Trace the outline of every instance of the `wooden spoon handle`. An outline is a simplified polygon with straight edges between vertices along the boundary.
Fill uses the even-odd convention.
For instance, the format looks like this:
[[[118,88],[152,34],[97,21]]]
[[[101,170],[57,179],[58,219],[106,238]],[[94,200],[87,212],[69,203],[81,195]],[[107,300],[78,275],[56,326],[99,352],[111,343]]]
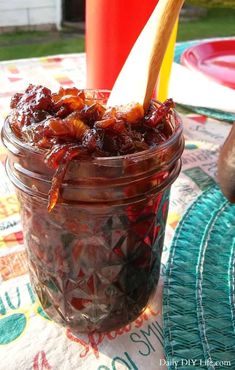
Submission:
[[[133,47],[116,81],[107,104],[110,106],[125,104],[132,102],[143,104],[145,110],[148,108],[162,63],[173,28],[183,4],[185,0],[159,0],[157,5],[147,23]]]
[[[223,146],[220,151],[218,161],[218,178],[221,189],[224,194],[228,199],[231,203],[235,203],[235,123],[234,123],[228,136]]]
[[[160,72],[161,67],[167,47],[173,28],[183,4],[184,0],[167,0],[159,2],[159,8],[155,10],[157,10],[157,15],[155,37],[154,44],[151,52],[149,64],[148,74],[147,78],[146,89],[143,105],[145,109],[148,108],[156,83],[158,77]]]

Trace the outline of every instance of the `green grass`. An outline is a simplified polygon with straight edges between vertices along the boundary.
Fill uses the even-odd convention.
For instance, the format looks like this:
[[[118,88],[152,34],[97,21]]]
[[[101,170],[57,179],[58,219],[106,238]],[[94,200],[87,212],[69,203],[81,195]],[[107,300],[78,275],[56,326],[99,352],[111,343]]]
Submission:
[[[0,60],[8,60],[24,58],[37,57],[49,55],[68,53],[75,53],[84,51],[84,37],[73,32],[68,32],[67,30],[64,32],[42,32],[38,31],[24,32],[18,32],[6,34],[0,34]],[[196,21],[184,22],[180,21],[177,40],[182,41],[212,37],[235,36],[235,28],[234,24],[235,14],[235,9],[209,9],[206,17]]]
[[[25,41],[25,39],[43,38],[45,39],[48,37],[49,33],[50,32],[38,31],[29,31],[31,32],[23,31],[17,31],[19,32],[5,33],[0,34],[0,43],[5,43],[14,42],[14,43],[18,42]]]
[[[25,32],[6,34],[0,34],[0,60],[8,60],[26,58],[68,53],[76,53],[84,51],[84,37],[80,35],[74,36],[74,34],[71,35],[62,33],[58,34],[45,32],[36,31],[38,32]]]
[[[6,60],[26,58],[43,56],[68,53],[76,53],[84,51],[84,37],[76,37],[78,38],[73,38],[69,40],[58,40],[51,42],[42,42],[19,45],[15,45],[14,47],[10,46],[0,47],[0,60]]]
[[[235,9],[209,9],[206,17],[196,21],[184,22],[180,22],[179,27],[177,41],[183,41],[213,37],[218,37],[235,36]]]

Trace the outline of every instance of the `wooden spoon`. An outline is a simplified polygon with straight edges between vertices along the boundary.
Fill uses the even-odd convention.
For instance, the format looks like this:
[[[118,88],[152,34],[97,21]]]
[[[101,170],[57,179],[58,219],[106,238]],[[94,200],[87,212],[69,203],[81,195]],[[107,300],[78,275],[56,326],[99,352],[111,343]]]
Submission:
[[[220,151],[218,161],[218,178],[221,189],[224,194],[231,203],[235,203],[235,123],[233,123],[231,130],[223,146]]]
[[[156,83],[171,34],[184,0],[159,0],[159,1],[147,23],[144,28],[133,47],[115,83],[109,98],[107,105],[112,106],[126,104],[133,102],[143,104],[145,111],[148,108]]]

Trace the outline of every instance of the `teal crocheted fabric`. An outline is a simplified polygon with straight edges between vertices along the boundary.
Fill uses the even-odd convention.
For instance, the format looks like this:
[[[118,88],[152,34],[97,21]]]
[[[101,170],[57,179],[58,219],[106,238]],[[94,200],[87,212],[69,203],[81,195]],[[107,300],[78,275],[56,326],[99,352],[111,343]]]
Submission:
[[[166,269],[165,278],[163,304],[163,309],[165,348],[166,358],[168,362],[168,369],[194,370],[210,369],[235,369],[235,232],[234,228],[235,222],[235,205],[231,205],[224,197],[217,186],[213,186],[199,197],[187,211],[177,229],[173,240],[168,264]]]
[[[230,113],[221,111],[219,110],[214,110],[201,107],[197,107],[187,106],[190,110],[194,111],[197,113],[220,120],[231,122],[235,121],[235,114]],[[193,41],[189,41],[180,43],[176,43],[174,60],[176,63],[180,63],[180,59],[183,52],[188,48],[197,44],[201,42],[201,40],[195,40]]]

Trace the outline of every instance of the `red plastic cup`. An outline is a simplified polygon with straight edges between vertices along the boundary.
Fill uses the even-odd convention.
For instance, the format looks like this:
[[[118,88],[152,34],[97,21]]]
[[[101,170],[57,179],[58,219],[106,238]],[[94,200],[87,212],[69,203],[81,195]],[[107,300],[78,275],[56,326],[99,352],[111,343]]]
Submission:
[[[86,42],[87,64],[87,88],[112,89],[115,81],[131,49],[159,0],[150,0],[146,1],[140,0],[86,0]]]

